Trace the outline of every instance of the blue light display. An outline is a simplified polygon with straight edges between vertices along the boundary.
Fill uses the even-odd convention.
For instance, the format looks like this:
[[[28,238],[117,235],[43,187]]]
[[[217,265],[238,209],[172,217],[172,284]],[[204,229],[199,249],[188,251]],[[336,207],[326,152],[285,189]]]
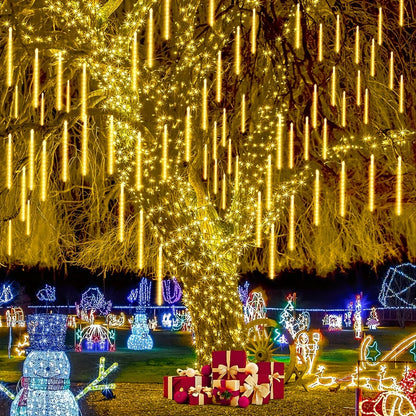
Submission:
[[[129,337],[127,343],[127,348],[134,350],[151,350],[153,347],[153,342],[152,338],[149,333],[149,327],[148,327],[146,314],[142,313],[139,313],[134,315],[134,321],[132,327],[132,333]]]
[[[45,302],[55,302],[56,298],[56,291],[55,287],[46,284],[44,288],[38,291],[37,295],[36,295],[39,300]]]

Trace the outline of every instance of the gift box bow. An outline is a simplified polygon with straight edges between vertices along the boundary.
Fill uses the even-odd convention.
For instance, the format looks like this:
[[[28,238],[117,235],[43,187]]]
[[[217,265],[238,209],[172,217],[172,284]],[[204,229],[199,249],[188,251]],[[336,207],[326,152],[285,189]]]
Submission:
[[[218,396],[220,399],[225,400],[230,400],[234,397],[239,395],[239,391],[237,390],[230,390],[232,389],[226,387],[226,381],[228,380],[221,380],[220,383],[221,383],[220,387],[215,387],[212,392],[214,396]]]
[[[230,366],[222,365],[224,364],[219,364],[218,367],[219,379],[221,379],[225,376],[227,376],[226,378],[232,377],[230,378],[235,379],[238,372],[239,368],[237,365]]]
[[[249,376],[245,379],[244,386],[245,391],[242,396],[249,397],[253,393],[252,404],[262,404],[264,399],[270,392],[270,386],[268,383],[258,384],[256,378]]]
[[[206,394],[210,399],[212,396],[212,388],[208,387],[197,386],[195,387],[190,387],[188,392],[195,397],[198,397],[199,394]]]
[[[269,376],[270,382],[273,382],[273,380],[277,380],[279,382],[284,381],[284,375],[282,375],[278,372],[274,373],[274,374]]]
[[[199,371],[196,370],[191,368],[187,368],[186,370],[183,370],[179,368],[177,369],[177,373],[179,376],[183,376],[192,377],[201,375]]]

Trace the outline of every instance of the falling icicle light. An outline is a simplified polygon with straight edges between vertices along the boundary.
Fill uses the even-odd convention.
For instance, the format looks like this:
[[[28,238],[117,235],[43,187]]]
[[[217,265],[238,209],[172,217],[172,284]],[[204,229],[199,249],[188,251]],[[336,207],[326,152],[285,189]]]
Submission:
[[[26,235],[29,236],[30,234],[31,223],[30,220],[30,200],[27,201],[26,214]]]
[[[62,104],[63,90],[62,92],[63,84],[63,71],[62,52],[60,51],[59,50],[57,60],[56,81],[56,110],[61,112],[62,108]]]
[[[35,146],[34,135],[34,131],[32,128],[30,131],[29,152],[29,190],[33,192],[34,186],[34,172],[35,166],[34,168],[35,162]]]
[[[251,53],[254,55],[256,52],[256,36],[257,24],[256,11],[257,10],[253,9],[252,14],[251,34]]]
[[[154,28],[153,13],[153,9],[149,9],[149,15],[147,31],[147,64],[148,68],[152,68],[154,64]]]
[[[345,163],[343,160],[341,163],[340,184],[340,215],[341,217],[345,217],[346,210],[345,209],[345,198],[346,182],[346,178]]]
[[[392,90],[394,89],[394,58],[393,51],[390,52],[389,69],[389,89]]]
[[[66,86],[66,112],[69,113],[70,111],[71,98],[70,93],[70,82],[68,79]]]
[[[311,114],[311,124],[314,129],[318,128],[317,127],[317,123],[318,105],[318,97],[317,84],[314,84],[313,97],[312,107]]]
[[[336,18],[336,28],[335,45],[335,52],[338,53],[340,52],[340,15],[337,15]]]
[[[214,165],[213,170],[214,168],[213,177],[213,192],[215,196],[218,192],[218,161],[216,160],[214,160]]]
[[[8,222],[8,239],[7,250],[7,254],[10,258],[12,254],[12,223],[10,219]]]
[[[26,221],[26,203],[27,195],[26,174],[26,168],[24,165],[22,169],[21,182],[21,202],[20,215],[20,219],[22,222]]]
[[[399,113],[403,113],[404,111],[404,80],[403,73],[400,77],[399,94]]]
[[[169,163],[168,156],[169,151],[168,138],[168,131],[166,123],[164,126],[163,138],[162,147],[162,180],[167,181],[168,177],[168,161]]]
[[[7,177],[6,179],[7,189],[10,190],[12,186],[13,163],[13,159],[12,155],[13,155],[12,135],[10,134],[8,135],[7,152]]]
[[[268,158],[266,176],[266,208],[269,212],[272,208],[272,186],[273,182],[272,167],[272,157],[269,153]]]
[[[139,215],[138,236],[138,254],[137,265],[139,270],[142,270],[144,267],[144,237],[145,233],[144,220],[144,214],[143,209],[141,209]]]
[[[47,157],[46,140],[43,140],[42,144],[41,163],[41,183],[40,196],[40,200],[45,203],[47,196]]]
[[[132,47],[131,54],[131,87],[133,91],[137,91],[138,81],[138,47],[137,36],[137,32],[134,32],[133,37]]]
[[[375,169],[374,156],[372,153],[370,157],[369,176],[369,211],[372,212],[374,211],[375,188]]]
[[[378,45],[380,45],[381,47],[383,40],[383,20],[382,7],[379,7],[378,24]]]
[[[63,134],[62,139],[62,180],[65,184],[68,180],[68,123],[66,119],[64,122]]]
[[[207,131],[208,127],[208,98],[207,83],[207,79],[204,79],[202,93],[202,118],[202,130]]]
[[[370,66],[370,76],[374,77],[375,75],[375,40],[374,38],[372,39],[371,48]]]
[[[361,106],[361,71],[359,70],[357,71],[356,86],[356,104],[357,106]]]
[[[236,155],[235,166],[235,191],[237,192],[239,189],[239,157],[240,156]]]
[[[294,165],[294,127],[293,122],[290,123],[289,138],[289,144],[288,142],[289,148],[289,156],[288,165],[289,169],[293,169]]]
[[[40,117],[40,125],[43,126],[44,126],[45,116],[45,104],[44,93],[42,92],[41,96],[41,100]]]
[[[120,186],[120,190],[119,209],[119,242],[123,242],[124,240],[124,223],[125,207],[125,203],[124,182],[122,182]]]
[[[261,247],[262,245],[262,196],[260,191],[258,191],[257,205],[256,208],[256,247]]]
[[[403,27],[404,23],[404,0],[399,0],[399,26],[402,27]]]
[[[322,22],[319,26],[318,41],[318,61],[321,62],[323,61],[323,27]]]
[[[279,112],[278,117],[277,127],[276,140],[276,168],[279,170],[283,169],[282,168],[282,163],[283,143],[283,135],[282,131],[283,129],[282,116]]]
[[[15,85],[14,94],[14,118],[17,119],[19,115],[18,113],[19,107],[19,98],[18,87],[19,86]]]
[[[319,226],[320,222],[320,175],[319,170],[315,170],[314,194],[314,221],[313,221],[315,226]]]
[[[323,126],[323,130],[322,134],[323,140],[322,157],[324,161],[327,159],[328,143],[328,135],[327,118],[324,118]]]
[[[139,132],[137,137],[136,152],[136,165],[135,180],[136,190],[140,192],[143,186],[142,181],[142,139],[141,132]]]
[[[108,173],[109,175],[113,175],[114,171],[114,119],[113,115],[110,115],[109,118],[108,139]]]
[[[87,113],[87,91],[88,85],[87,87],[88,82],[87,77],[87,71],[86,64],[84,61],[82,68],[82,72],[81,91],[81,111],[80,115],[83,120],[83,122],[86,117]]]
[[[246,107],[245,94],[242,94],[241,107],[241,133],[245,133],[245,132],[246,126],[245,128],[246,122]]]
[[[208,145],[206,144],[204,145],[203,158],[203,180],[207,180],[208,178]]]
[[[213,160],[217,160],[217,122],[214,122],[212,140],[212,158]]]
[[[6,86],[10,88],[13,84],[13,32],[12,27],[9,27],[8,41],[7,46],[7,65]]]
[[[215,23],[215,0],[208,0],[209,4],[208,5],[208,25],[211,27],[213,27]]]
[[[357,64],[357,66],[360,62],[360,34],[359,27],[357,24],[356,28],[355,45],[355,64]]]
[[[221,102],[222,79],[222,62],[221,51],[218,51],[217,60],[216,82],[216,100],[218,103]]]
[[[396,183],[396,215],[400,216],[402,213],[402,160],[401,156],[398,156],[397,164]]]
[[[223,109],[222,124],[222,128],[221,143],[224,148],[226,146],[227,130],[227,119],[226,110],[224,107]]]
[[[188,162],[190,161],[191,153],[191,115],[190,108],[188,105],[187,110],[185,124],[185,161]]]
[[[40,83],[39,76],[39,55],[38,48],[35,49],[35,54],[33,66],[33,78],[32,82],[33,86],[33,106],[35,109],[38,108],[39,102],[39,88],[40,90],[39,81]]]
[[[289,224],[289,238],[288,247],[289,251],[293,251],[295,248],[295,199],[294,201],[295,196],[291,195],[290,203]]]
[[[164,20],[163,18],[164,26],[163,31],[165,40],[169,40],[170,38],[170,0],[165,0],[164,3]]]
[[[369,93],[367,88],[365,89],[364,104],[364,117],[363,121],[365,125],[367,125],[369,121]]]
[[[342,127],[346,127],[346,93],[347,92],[343,91],[342,98],[342,111],[341,116],[342,118],[341,123]]]
[[[331,80],[331,106],[336,106],[336,66],[333,66]]]
[[[226,184],[226,175],[224,172],[222,182],[222,187],[221,204],[221,209],[225,210],[226,208],[226,190],[227,192]]]
[[[309,117],[307,116],[305,117],[304,132],[304,160],[307,161],[309,160],[309,138],[310,140]]]
[[[228,142],[227,163],[227,174],[231,175],[232,171],[232,142],[230,138]]]
[[[297,5],[295,17],[295,49],[300,49],[301,43],[301,20],[300,3],[297,4]]]
[[[235,73],[237,76],[240,75],[241,57],[241,41],[240,26],[238,26],[236,30],[235,47]]]
[[[272,222],[270,231],[269,248],[269,278],[272,279],[275,277],[275,244],[276,246],[275,239],[275,224],[273,223]]]
[[[159,246],[157,262],[157,274],[156,279],[157,277],[156,304],[159,306],[161,306],[163,302],[162,290],[163,274],[163,244],[160,244]]]
[[[82,138],[81,151],[82,155],[81,166],[82,176],[86,176],[87,174],[88,158],[88,131],[87,116],[84,116],[82,122]]]

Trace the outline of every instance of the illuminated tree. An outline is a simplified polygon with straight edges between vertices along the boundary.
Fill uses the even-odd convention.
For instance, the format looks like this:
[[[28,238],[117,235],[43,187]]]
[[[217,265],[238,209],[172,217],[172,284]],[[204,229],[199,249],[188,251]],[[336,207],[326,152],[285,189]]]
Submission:
[[[416,256],[414,203],[415,185],[411,136],[414,125],[414,74],[409,62],[413,61],[414,25],[407,13],[414,8],[411,0],[402,8],[391,0],[382,0],[379,7],[364,1],[321,1],[283,2],[246,0],[134,1],[22,1],[4,2],[1,7],[3,62],[0,79],[2,104],[0,130],[3,152],[1,204],[3,223],[0,232],[0,262],[55,267],[70,262],[93,269],[127,270],[151,274],[158,280],[158,303],[162,298],[162,277],[175,277],[183,287],[183,300],[192,315],[199,362],[207,362],[212,349],[243,348],[245,336],[242,309],[237,289],[239,273],[257,268],[273,277],[285,268],[303,267],[323,275],[358,260],[376,265],[387,257]]]

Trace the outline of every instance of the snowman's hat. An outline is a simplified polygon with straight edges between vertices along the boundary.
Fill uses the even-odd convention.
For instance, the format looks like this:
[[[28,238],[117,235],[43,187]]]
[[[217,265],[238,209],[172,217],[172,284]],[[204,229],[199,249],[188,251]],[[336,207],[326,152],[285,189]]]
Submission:
[[[30,346],[29,350],[52,351],[61,351],[65,349],[65,342],[67,323],[67,316],[63,314],[45,314],[33,314],[27,316],[27,329],[29,336]]]

